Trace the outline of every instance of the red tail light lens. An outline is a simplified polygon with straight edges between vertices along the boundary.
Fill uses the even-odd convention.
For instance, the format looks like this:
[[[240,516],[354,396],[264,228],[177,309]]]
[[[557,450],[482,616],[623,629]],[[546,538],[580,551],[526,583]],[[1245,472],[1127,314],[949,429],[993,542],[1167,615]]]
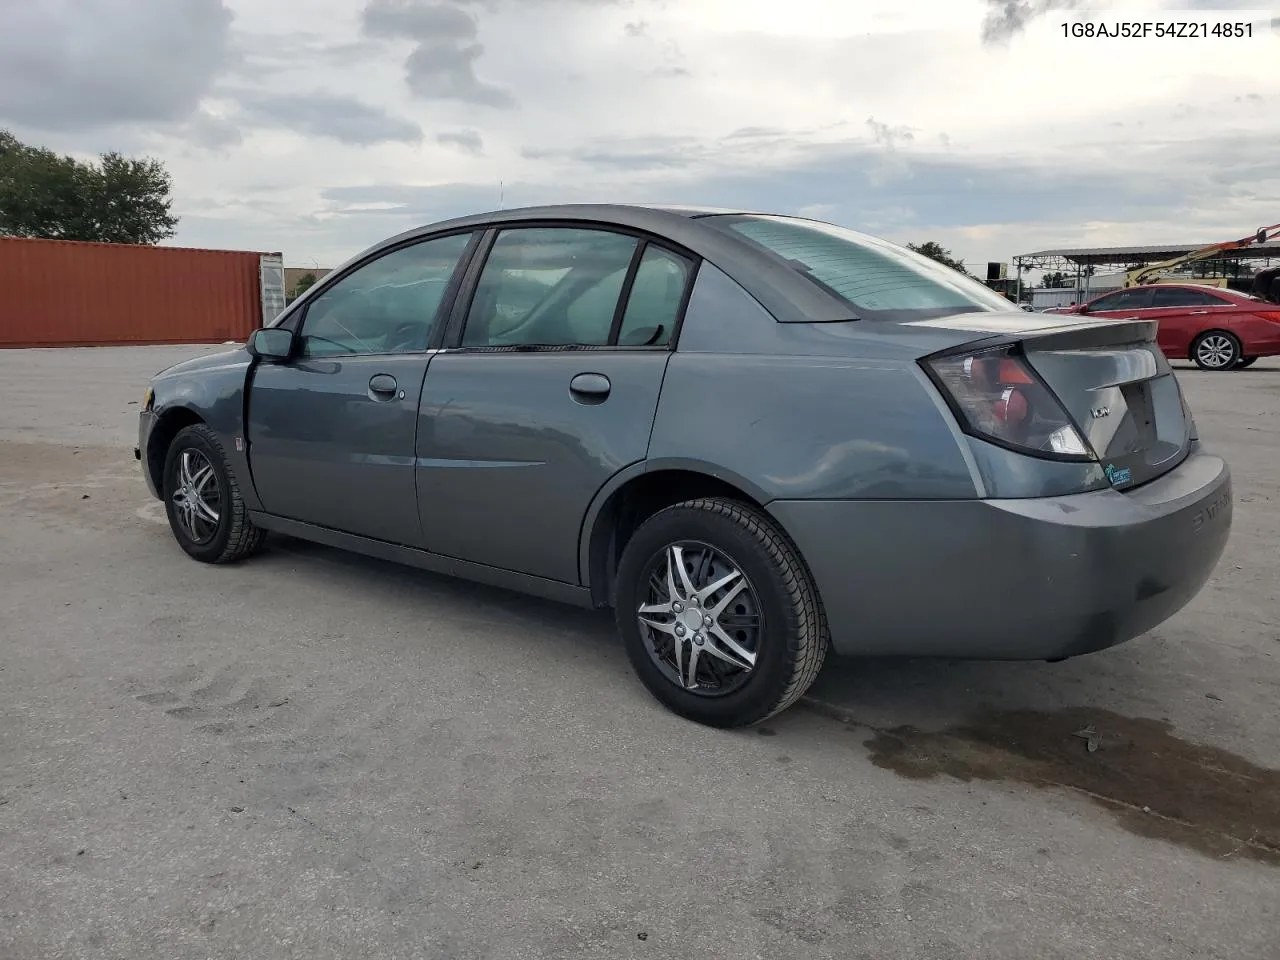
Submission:
[[[951,401],[965,429],[974,435],[1020,451],[1053,459],[1090,460],[1095,458],[1075,425],[1059,401],[1040,380],[1014,348],[1001,348],[965,355],[935,358],[925,363]]]
[[[1280,323],[1280,311],[1265,311],[1263,312],[1259,312],[1255,315],[1260,318],[1271,322]]]

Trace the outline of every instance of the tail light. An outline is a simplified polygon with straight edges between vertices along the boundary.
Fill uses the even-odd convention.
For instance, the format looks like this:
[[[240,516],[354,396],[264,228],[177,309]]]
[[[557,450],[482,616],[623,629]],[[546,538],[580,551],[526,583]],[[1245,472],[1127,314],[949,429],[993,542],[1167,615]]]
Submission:
[[[1052,459],[1069,460],[1091,460],[1095,458],[1078,429],[1062,405],[1012,346],[967,354],[939,357],[926,361],[926,365],[949,400],[967,432],[1006,447]]]
[[[1280,323],[1280,311],[1264,311],[1256,313],[1256,316],[1261,319],[1276,323]]]

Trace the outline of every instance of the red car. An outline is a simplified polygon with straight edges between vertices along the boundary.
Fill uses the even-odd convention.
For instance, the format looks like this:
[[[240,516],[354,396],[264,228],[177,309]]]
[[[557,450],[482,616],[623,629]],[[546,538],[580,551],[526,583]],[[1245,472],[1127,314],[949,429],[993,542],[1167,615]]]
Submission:
[[[1218,371],[1248,367],[1259,357],[1280,355],[1280,305],[1243,293],[1195,284],[1151,284],[1108,293],[1063,312],[1111,318],[1131,317],[1158,320],[1158,344],[1168,359],[1191,359],[1202,369]]]

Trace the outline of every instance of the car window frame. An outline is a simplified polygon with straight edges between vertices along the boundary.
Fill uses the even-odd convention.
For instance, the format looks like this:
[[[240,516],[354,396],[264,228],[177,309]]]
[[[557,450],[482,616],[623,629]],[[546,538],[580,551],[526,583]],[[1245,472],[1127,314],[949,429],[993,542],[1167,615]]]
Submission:
[[[1092,313],[1099,312],[1121,312],[1133,310],[1140,310],[1153,309],[1152,305],[1154,297],[1154,291],[1148,287],[1121,289],[1103,295],[1088,305],[1088,312]],[[1100,307],[1096,305],[1098,300],[1102,300],[1114,296],[1129,294],[1135,289],[1146,295],[1147,301],[1144,305],[1128,307]]]
[[[551,353],[616,351],[637,352],[672,352],[676,350],[690,299],[703,258],[683,246],[657,234],[615,223],[587,220],[536,219],[492,222],[481,229],[483,235],[476,247],[454,298],[441,343],[441,349],[453,353],[507,355],[511,354],[530,355]],[[636,239],[636,243],[619,293],[610,327],[609,343],[594,345],[572,344],[556,345],[531,349],[517,345],[463,345],[462,340],[481,276],[500,232],[527,229],[560,229],[601,231]],[[650,244],[688,261],[689,269],[678,307],[671,336],[664,345],[621,345],[616,342],[644,252]]]
[[[1236,304],[1208,290],[1192,289],[1182,286],[1162,285],[1152,285],[1152,309],[1167,310],[1182,310],[1231,306]],[[1199,296],[1204,298],[1204,302],[1176,305],[1160,304],[1156,302],[1163,287],[1168,290],[1188,296]]]
[[[474,225],[450,229],[428,235],[412,236],[388,246],[376,248],[367,255],[327,275],[310,290],[298,309],[288,313],[274,326],[292,331],[297,341],[297,353],[289,360],[318,359],[328,360],[373,357],[424,355],[439,352],[454,310],[456,300],[486,234],[486,227]],[[425,348],[411,351],[346,353],[321,357],[308,357],[301,352],[307,315],[315,301],[330,289],[349,277],[379,260],[412,247],[459,235],[469,235],[469,240],[454,268],[441,299],[437,322]]]

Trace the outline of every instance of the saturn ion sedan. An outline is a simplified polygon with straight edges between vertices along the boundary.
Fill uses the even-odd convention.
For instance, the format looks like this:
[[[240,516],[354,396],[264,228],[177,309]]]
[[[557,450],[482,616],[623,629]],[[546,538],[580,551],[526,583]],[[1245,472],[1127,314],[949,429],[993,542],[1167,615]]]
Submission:
[[[184,362],[155,376],[145,397],[137,456],[183,550],[207,564],[242,560],[272,531],[586,607],[612,607],[631,665],[655,698],[686,719],[723,727],[754,724],[790,706],[814,680],[827,654],[1060,660],[1130,640],[1173,615],[1205,584],[1227,543],[1233,503],[1227,464],[1202,448],[1175,375],[1156,343],[1156,321],[1031,315],[964,275],[880,239],[809,219],[699,209],[588,205],[510,210],[441,222],[379,243],[327,276],[240,348]]]

